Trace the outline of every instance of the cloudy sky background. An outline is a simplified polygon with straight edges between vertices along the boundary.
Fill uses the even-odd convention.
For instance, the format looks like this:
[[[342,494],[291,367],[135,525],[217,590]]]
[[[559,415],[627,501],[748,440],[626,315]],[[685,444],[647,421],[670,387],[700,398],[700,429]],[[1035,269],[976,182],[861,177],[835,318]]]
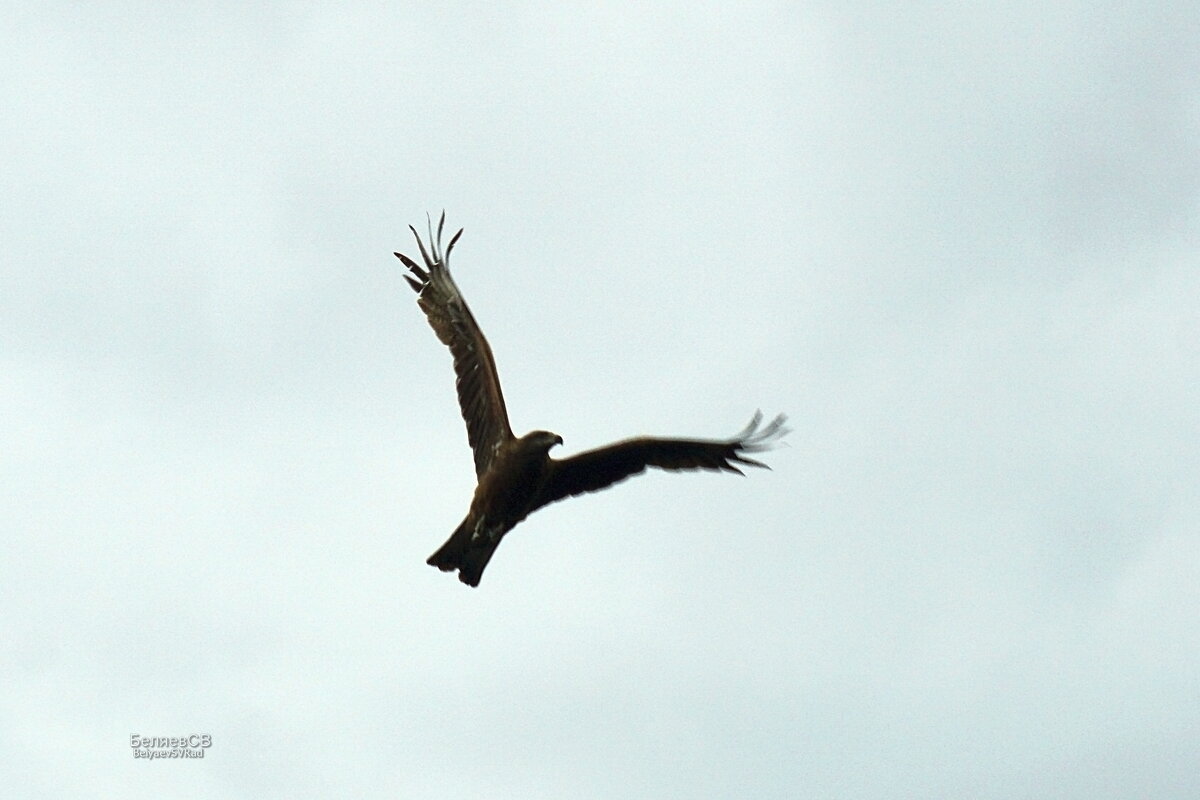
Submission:
[[[0,30],[0,149],[6,198],[0,220],[0,476],[6,544],[0,564],[0,783],[26,797],[765,797],[1193,798],[1200,794],[1200,268],[1200,13],[1194,3],[935,5],[817,3],[665,4],[194,3],[7,4]],[[426,325],[390,251],[413,251],[406,225],[442,208],[463,234],[454,274],[493,344],[515,429],[560,431],[568,454],[632,434],[728,436],[758,408],[791,415],[790,442],[750,477],[653,475],[537,513],[508,538],[476,591],[423,564],[464,514],[474,482],[448,356]],[[132,735],[212,735],[203,762],[135,761]]]

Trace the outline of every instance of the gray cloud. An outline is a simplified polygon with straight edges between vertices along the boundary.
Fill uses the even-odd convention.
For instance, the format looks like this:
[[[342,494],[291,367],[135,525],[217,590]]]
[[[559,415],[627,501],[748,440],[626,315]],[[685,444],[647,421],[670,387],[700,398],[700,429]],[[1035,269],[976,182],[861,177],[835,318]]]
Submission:
[[[344,6],[216,6],[167,13],[133,2],[94,8],[54,5],[11,15],[0,32],[7,188],[0,293],[6,552],[0,572],[5,688],[0,694],[0,782],[27,795],[226,796],[762,796],[1192,797],[1196,794],[1197,530],[1197,207],[1195,11],[1170,2],[1131,10],[1021,4],[965,11],[756,3],[734,7]],[[464,233],[454,270],[498,357],[514,427],[556,429],[571,453],[634,433],[725,436],[759,407],[792,415],[790,442],[749,478],[653,475],[537,513],[507,540],[476,593],[422,563],[464,513],[473,484],[448,358],[415,308],[390,251],[412,249],[405,226],[443,208]],[[204,763],[149,764],[132,758],[129,735],[212,734]]]

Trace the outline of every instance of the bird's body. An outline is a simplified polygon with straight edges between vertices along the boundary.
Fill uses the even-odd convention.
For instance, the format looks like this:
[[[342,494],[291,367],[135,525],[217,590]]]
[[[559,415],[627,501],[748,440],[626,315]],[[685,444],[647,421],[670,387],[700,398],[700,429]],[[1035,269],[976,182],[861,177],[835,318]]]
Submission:
[[[483,570],[503,536],[535,509],[535,500],[540,496],[551,470],[548,448],[562,441],[561,437],[542,431],[537,431],[507,443],[500,448],[489,470],[480,477],[468,514],[448,540],[429,560],[430,564],[446,571],[459,569],[460,579],[469,585],[477,586]]]
[[[557,461],[549,456],[550,448],[563,443],[562,437],[549,431],[534,431],[517,439],[511,431],[492,354],[488,344],[449,273],[447,259],[462,231],[455,234],[443,254],[440,246],[444,213],[435,237],[430,229],[430,252],[413,228],[425,267],[399,253],[395,254],[413,274],[405,278],[418,294],[418,302],[440,340],[449,347],[454,359],[459,400],[474,457],[478,482],[467,516],[446,542],[427,562],[446,572],[457,570],[461,581],[474,587],[503,536],[531,513],[549,503],[578,494],[603,489],[651,466],[668,470],[703,469],[742,473],[737,465],[765,466],[743,454],[763,450],[786,431],[782,414],[760,430],[761,414],[756,414],[748,427],[733,439],[722,441],[638,437]]]

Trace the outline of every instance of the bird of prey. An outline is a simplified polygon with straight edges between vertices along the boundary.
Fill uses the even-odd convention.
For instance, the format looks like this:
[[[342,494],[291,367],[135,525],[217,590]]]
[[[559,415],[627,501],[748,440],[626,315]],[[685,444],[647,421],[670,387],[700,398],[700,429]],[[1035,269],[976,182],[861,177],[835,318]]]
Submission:
[[[448,257],[463,232],[460,228],[443,251],[441,245],[445,216],[443,211],[435,236],[430,221],[428,250],[414,227],[410,226],[425,266],[400,253],[393,254],[412,272],[403,276],[418,295],[418,303],[440,341],[450,349],[457,378],[457,393],[475,463],[477,486],[467,515],[446,542],[426,562],[444,571],[457,571],[461,582],[475,587],[502,538],[531,513],[552,502],[583,493],[601,490],[651,467],[667,470],[722,470],[743,475],[738,465],[767,466],[745,455],[765,450],[786,433],[784,414],[760,428],[762,414],[758,411],[745,429],[729,440],[698,440],[642,437],[632,438],[560,460],[550,458],[549,449],[564,442],[560,435],[539,429],[517,438],[511,430],[491,349],[449,271]]]

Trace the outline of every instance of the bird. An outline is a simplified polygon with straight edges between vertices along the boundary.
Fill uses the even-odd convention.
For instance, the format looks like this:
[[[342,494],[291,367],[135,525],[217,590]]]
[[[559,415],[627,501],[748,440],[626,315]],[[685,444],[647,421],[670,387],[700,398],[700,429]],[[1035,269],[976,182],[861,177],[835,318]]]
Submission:
[[[417,295],[417,302],[438,338],[452,353],[458,400],[473,455],[477,484],[466,516],[446,541],[426,562],[445,572],[457,571],[460,582],[475,588],[494,553],[507,533],[534,511],[559,500],[604,489],[650,467],[671,471],[690,470],[724,471],[744,475],[739,466],[770,467],[746,455],[770,449],[788,431],[783,413],[762,426],[762,411],[756,412],[746,428],[728,440],[710,440],[646,437],[631,438],[562,459],[551,458],[549,451],[565,442],[560,434],[538,429],[517,438],[511,429],[492,350],[449,271],[449,257],[464,230],[460,229],[442,250],[445,214],[443,210],[435,235],[431,220],[427,219],[428,249],[416,229],[410,224],[423,264],[399,252],[394,253],[411,274],[402,275]]]

